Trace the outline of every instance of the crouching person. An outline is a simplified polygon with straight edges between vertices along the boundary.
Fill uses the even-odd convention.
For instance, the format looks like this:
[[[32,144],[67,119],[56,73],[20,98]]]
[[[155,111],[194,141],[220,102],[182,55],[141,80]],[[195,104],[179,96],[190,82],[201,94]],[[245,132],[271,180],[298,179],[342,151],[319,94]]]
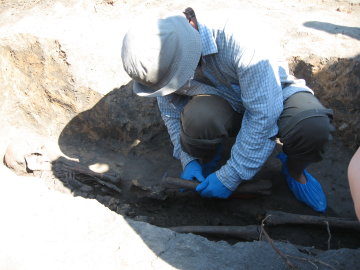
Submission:
[[[183,169],[182,178],[190,180],[196,179],[202,183],[197,186],[197,191],[202,197],[228,198],[241,182],[251,180],[264,164],[274,149],[276,136],[283,142],[283,152],[278,157],[282,163],[282,171],[291,190],[297,199],[303,202],[316,211],[323,212],[327,208],[326,197],[319,182],[306,169],[307,165],[321,160],[331,129],[332,111],[324,107],[305,84],[304,80],[297,80],[288,73],[287,63],[274,60],[266,40],[259,40],[259,33],[249,30],[249,26],[231,19],[224,21],[214,19],[209,22],[196,18],[192,8],[185,10],[185,16],[173,16],[162,19],[150,19],[132,27],[125,36],[123,41],[122,56],[124,69],[134,81],[133,91],[139,95],[146,97],[157,97],[159,108],[174,146],[174,156],[182,161]],[[237,138],[231,149],[231,155],[224,166],[218,167],[225,139],[233,136]]]

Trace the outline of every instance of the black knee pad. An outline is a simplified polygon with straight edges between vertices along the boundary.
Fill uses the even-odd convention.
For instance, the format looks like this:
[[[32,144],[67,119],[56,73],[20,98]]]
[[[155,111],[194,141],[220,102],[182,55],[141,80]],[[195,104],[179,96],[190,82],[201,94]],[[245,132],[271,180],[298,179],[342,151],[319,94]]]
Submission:
[[[297,123],[288,135],[284,139],[284,144],[283,148],[285,153],[294,158],[305,160],[309,162],[316,162],[322,160],[326,147],[327,143],[331,140],[331,132],[333,131],[333,127],[331,123],[331,118],[326,115],[322,116],[316,116],[307,118]]]
[[[289,156],[307,162],[313,162],[321,160],[327,143],[331,137],[331,132],[334,128],[331,123],[333,115],[332,110],[325,108],[317,98],[312,94],[308,92],[298,92],[289,97],[284,103],[284,109],[278,121],[279,132],[278,136],[283,144],[283,151]]]

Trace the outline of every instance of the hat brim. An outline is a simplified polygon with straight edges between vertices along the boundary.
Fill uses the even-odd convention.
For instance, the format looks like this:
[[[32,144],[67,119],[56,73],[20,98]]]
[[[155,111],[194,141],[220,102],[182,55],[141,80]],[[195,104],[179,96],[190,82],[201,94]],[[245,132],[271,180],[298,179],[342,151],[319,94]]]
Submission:
[[[180,89],[193,76],[201,55],[202,50],[200,36],[199,32],[191,26],[187,20],[181,16],[173,16],[166,19],[176,21],[178,32],[181,35],[179,39],[179,52],[175,56],[172,66],[172,68],[169,72],[171,78],[166,85],[159,89],[153,89],[136,81],[133,84],[133,90],[137,95],[147,97],[155,97],[168,95]]]

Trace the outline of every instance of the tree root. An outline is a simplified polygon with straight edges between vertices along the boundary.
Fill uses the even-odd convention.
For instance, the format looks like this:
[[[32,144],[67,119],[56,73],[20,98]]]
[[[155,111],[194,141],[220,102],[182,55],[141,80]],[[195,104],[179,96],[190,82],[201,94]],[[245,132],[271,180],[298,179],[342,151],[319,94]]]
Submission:
[[[261,225],[260,240],[262,235],[264,235],[266,239],[272,247],[280,256],[284,261],[287,265],[289,269],[297,269],[297,268],[288,258],[304,261],[309,263],[315,267],[317,270],[318,268],[316,264],[320,264],[325,266],[331,269],[336,270],[336,268],[329,264],[317,259],[310,259],[286,254],[280,250],[280,249],[275,246],[273,241],[266,231],[264,227],[265,226],[264,224],[267,219],[271,217],[272,216],[268,215],[262,220]],[[331,234],[329,234],[328,246],[331,238]]]
[[[282,212],[280,211],[268,211],[265,215],[269,217],[265,220],[267,225],[280,225],[284,224],[303,225],[308,225],[323,226],[325,222],[328,226],[334,228],[349,229],[353,230],[360,231],[360,223],[356,220],[351,220],[342,218],[332,217],[325,217],[306,215],[302,215]]]

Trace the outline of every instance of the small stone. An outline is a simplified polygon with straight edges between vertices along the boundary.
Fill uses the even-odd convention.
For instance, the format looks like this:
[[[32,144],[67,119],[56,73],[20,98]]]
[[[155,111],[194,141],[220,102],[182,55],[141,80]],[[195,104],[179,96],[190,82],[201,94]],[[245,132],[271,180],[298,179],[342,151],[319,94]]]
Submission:
[[[131,207],[129,204],[122,204],[121,206],[120,204],[117,208],[117,212],[123,215],[128,215],[129,211],[130,213]]]
[[[347,123],[343,123],[339,126],[338,130],[341,131],[345,130],[348,126],[348,124]]]
[[[16,141],[8,145],[4,157],[4,164],[9,168],[15,171],[15,173],[20,174],[25,174],[27,173],[26,168],[26,162],[24,156],[27,152],[26,150],[30,148],[27,142],[20,141]]]

